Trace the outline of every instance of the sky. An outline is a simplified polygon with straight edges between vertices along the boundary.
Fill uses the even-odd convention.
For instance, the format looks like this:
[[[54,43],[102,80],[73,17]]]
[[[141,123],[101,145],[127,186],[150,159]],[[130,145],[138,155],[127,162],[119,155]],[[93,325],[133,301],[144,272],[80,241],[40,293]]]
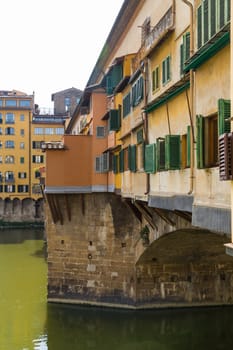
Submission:
[[[35,93],[35,102],[42,108],[53,108],[53,103],[50,98],[53,93],[74,87],[80,90],[84,89],[114,22],[119,12],[124,0],[11,0],[1,2],[1,19],[0,23],[1,41],[0,70],[0,90],[18,90],[30,95]]]

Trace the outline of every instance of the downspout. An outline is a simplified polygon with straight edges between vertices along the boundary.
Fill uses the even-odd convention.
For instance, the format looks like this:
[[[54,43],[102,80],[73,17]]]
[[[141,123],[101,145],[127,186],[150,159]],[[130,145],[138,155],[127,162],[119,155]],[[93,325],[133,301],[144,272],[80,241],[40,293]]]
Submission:
[[[188,194],[192,194],[194,189],[194,147],[195,143],[194,126],[194,82],[195,84],[194,77],[194,70],[190,68],[190,104],[188,104],[189,108],[190,120],[191,129],[190,138],[190,188]],[[193,4],[188,0],[182,0],[190,9],[190,55],[191,57],[194,53],[194,39],[193,30],[194,28],[193,23],[193,19],[194,13]],[[188,101],[188,97],[187,95],[187,99]]]
[[[149,142],[148,127],[148,114],[146,110],[146,107],[148,103],[148,59],[146,58],[144,59],[143,70],[144,89],[144,110],[142,113],[144,114],[143,119],[144,123],[143,126],[145,138],[145,144],[146,146]],[[150,175],[148,172],[146,175],[146,192],[144,193],[145,195],[149,194],[150,190]]]

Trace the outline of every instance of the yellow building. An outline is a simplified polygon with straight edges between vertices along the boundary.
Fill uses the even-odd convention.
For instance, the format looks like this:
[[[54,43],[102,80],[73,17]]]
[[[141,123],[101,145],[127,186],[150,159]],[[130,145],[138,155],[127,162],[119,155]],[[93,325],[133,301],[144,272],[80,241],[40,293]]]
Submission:
[[[41,115],[34,112],[34,95],[28,95],[19,91],[13,90],[11,91],[0,91],[0,185],[0,196],[2,200],[7,198],[12,200],[16,198],[22,200],[26,198],[40,199],[43,195],[41,189],[41,179],[45,174],[45,155],[41,148],[42,142],[49,141],[60,141],[64,133],[64,121],[67,116]]]

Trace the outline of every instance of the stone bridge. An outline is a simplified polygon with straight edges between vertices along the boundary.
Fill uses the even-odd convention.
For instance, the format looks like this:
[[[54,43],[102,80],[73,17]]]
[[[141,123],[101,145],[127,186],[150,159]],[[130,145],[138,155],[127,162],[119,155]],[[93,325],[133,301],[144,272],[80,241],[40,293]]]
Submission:
[[[185,212],[171,212],[155,208],[149,208],[146,202],[124,199],[114,194],[90,193],[92,194],[47,194],[46,211],[46,231],[48,242],[48,302],[72,303],[127,308],[143,308],[230,304],[233,300],[233,259],[225,254],[224,243],[230,242],[230,237],[191,226],[191,213]]]

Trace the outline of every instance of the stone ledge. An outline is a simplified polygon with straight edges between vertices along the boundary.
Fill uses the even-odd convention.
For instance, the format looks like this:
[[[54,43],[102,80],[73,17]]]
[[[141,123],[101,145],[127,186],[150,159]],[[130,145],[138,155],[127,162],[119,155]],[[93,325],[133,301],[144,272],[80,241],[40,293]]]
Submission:
[[[226,247],[226,254],[232,256],[233,258],[233,243],[228,243],[226,244],[223,245]]]

